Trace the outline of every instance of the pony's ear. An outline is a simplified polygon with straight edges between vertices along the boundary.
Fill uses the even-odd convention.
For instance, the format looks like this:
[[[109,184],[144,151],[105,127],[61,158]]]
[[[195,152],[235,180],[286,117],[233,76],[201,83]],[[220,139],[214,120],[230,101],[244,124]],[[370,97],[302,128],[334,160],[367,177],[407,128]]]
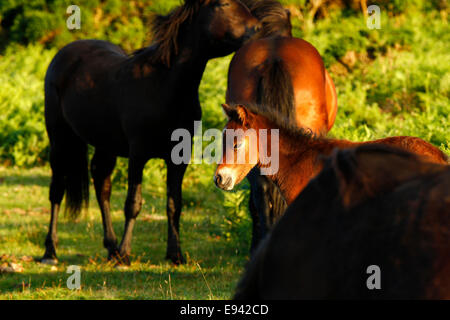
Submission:
[[[286,15],[287,13],[288,20],[290,20],[291,16],[291,11],[289,9],[285,9]]]
[[[248,126],[253,118],[253,116],[254,114],[244,106],[242,105],[238,105],[236,109],[237,115],[238,113],[239,118],[244,126]]]
[[[229,120],[233,120],[240,121],[244,126],[248,126],[253,118],[254,114],[244,106],[239,104],[236,108],[232,107],[225,103],[226,104],[222,104],[223,109],[225,113]]]
[[[224,111],[224,112],[228,119],[230,119],[235,118],[236,114],[236,109],[233,108],[228,105],[229,104],[224,103],[223,105],[222,103],[222,107]]]

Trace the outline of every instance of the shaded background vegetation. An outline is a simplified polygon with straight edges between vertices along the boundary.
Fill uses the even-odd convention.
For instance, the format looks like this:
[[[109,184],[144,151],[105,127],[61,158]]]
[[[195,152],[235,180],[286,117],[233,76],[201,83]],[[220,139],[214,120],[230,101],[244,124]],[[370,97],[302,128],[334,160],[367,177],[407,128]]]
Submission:
[[[344,0],[281,0],[291,10],[294,35],[312,43],[320,52],[337,88],[339,110],[331,136],[359,141],[394,135],[414,135],[429,141],[450,154],[450,31],[448,23],[448,5],[446,0],[382,0],[378,1]],[[81,30],[68,31],[66,27],[66,8],[73,2],[62,0],[1,0],[0,5],[0,253],[40,255],[48,218],[47,199],[49,177],[47,136],[45,131],[43,81],[47,66],[58,49],[75,39],[96,38],[108,40],[123,47],[128,53],[152,42],[150,23],[153,13],[166,13],[181,2],[177,0],[150,0],[136,1],[114,0],[80,0],[75,2],[81,9]],[[245,183],[234,193],[225,193],[216,189],[212,182],[213,164],[189,166],[184,183],[184,214],[181,225],[183,246],[189,255],[188,264],[174,272],[172,266],[163,262],[165,239],[165,166],[161,160],[151,160],[145,169],[144,194],[145,202],[136,233],[133,250],[141,260],[150,264],[134,265],[125,278],[133,277],[133,271],[145,271],[137,283],[144,283],[155,274],[161,275],[151,286],[136,284],[134,294],[121,291],[121,275],[112,269],[102,274],[105,262],[95,255],[102,254],[99,213],[91,189],[91,207],[77,225],[62,221],[61,231],[63,240],[60,252],[70,262],[84,265],[92,274],[92,284],[86,284],[91,291],[83,292],[85,297],[125,297],[170,298],[168,275],[179,277],[176,298],[228,298],[248,255],[250,224],[247,209],[248,187]],[[55,277],[35,265],[29,265],[29,272],[9,278],[0,275],[0,297],[18,298],[23,297],[60,298],[74,296],[61,289]],[[200,88],[200,99],[203,110],[203,128],[222,127],[226,120],[219,105],[224,101],[227,69],[231,56],[209,61]],[[125,193],[127,161],[121,158],[114,173],[113,214],[116,230],[119,235],[123,217],[122,209]],[[371,30],[367,28],[363,9],[372,3],[381,7],[381,30]],[[215,286],[206,286],[197,263],[201,263],[207,278],[210,273]],[[36,289],[26,281],[28,277],[43,286]],[[103,277],[106,284],[99,287],[94,277]],[[21,281],[27,285],[17,287]]]
[[[281,0],[291,10],[295,36],[304,38],[317,47],[336,82],[339,99],[339,115],[344,115],[346,121],[337,121],[332,133],[336,136],[345,136],[351,139],[362,139],[394,133],[386,125],[392,122],[396,128],[400,124],[394,117],[402,120],[401,124],[406,127],[402,134],[412,134],[421,136],[440,146],[448,141],[448,97],[450,84],[449,73],[449,36],[447,0],[374,1],[381,7],[382,29],[369,31],[362,14],[361,5],[366,1],[352,0]],[[165,13],[178,4],[178,0],[109,1],[89,0],[78,1],[81,11],[82,26],[80,30],[69,31],[66,26],[66,8],[72,2],[63,0],[5,0],[0,2],[0,115],[0,163],[7,165],[32,166],[45,164],[49,158],[43,118],[43,78],[49,62],[58,49],[75,39],[92,38],[105,39],[122,46],[129,52],[151,43],[150,21],[154,13]],[[211,61],[202,82],[201,99],[207,126],[219,126],[224,123],[219,105],[224,95],[226,74],[229,57]],[[433,119],[411,118],[415,121],[428,121],[420,125],[408,122],[409,116],[417,112],[422,116],[424,111],[430,112]],[[358,118],[370,112],[370,117]],[[349,136],[348,130],[357,132]]]

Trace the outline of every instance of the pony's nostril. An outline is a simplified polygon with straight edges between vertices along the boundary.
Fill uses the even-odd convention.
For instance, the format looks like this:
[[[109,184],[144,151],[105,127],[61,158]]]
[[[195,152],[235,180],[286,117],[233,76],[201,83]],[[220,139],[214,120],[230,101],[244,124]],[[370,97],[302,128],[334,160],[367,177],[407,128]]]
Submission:
[[[218,174],[216,174],[214,178],[214,179],[216,186],[220,188],[220,189],[229,190],[229,188],[232,184],[233,179],[232,178],[232,177],[226,174],[225,176]]]
[[[231,185],[232,179],[232,178],[228,176],[224,182],[223,183],[223,187],[227,188],[227,187]]]
[[[221,186],[222,184],[222,180],[223,180],[221,175],[220,174],[216,174],[214,181],[215,179],[215,183],[217,186]]]

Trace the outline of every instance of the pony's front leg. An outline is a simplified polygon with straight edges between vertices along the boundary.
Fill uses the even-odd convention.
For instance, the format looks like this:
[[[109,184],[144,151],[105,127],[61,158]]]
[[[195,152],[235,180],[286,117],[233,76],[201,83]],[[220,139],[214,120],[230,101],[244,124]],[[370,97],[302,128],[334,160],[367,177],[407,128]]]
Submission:
[[[110,212],[110,201],[112,185],[111,182],[111,175],[116,163],[116,157],[96,149],[96,150],[91,162],[91,172],[94,182],[97,200],[101,211],[104,234],[104,240],[103,242],[104,246],[108,251],[108,260],[115,258],[118,254],[117,241],[113,227]]]
[[[146,161],[141,159],[130,157],[129,161],[128,176],[128,192],[124,209],[125,217],[125,228],[123,237],[119,249],[119,263],[130,265],[129,257],[131,250],[132,231],[137,217],[140,212],[142,204],[142,199],[141,188],[143,171]]]
[[[43,258],[41,259],[41,263],[46,264],[57,264],[58,260],[56,254],[56,249],[58,241],[57,236],[57,225],[58,215],[60,207],[60,200],[57,204],[52,202],[51,207],[51,217],[49,229],[45,242],[46,249]]]
[[[182,182],[187,166],[187,164],[174,165],[170,160],[166,161],[167,167],[167,206],[168,228],[168,241],[167,246],[166,259],[170,260],[175,264],[181,264],[185,262],[184,258],[181,251],[179,235],[179,225],[182,203]]]

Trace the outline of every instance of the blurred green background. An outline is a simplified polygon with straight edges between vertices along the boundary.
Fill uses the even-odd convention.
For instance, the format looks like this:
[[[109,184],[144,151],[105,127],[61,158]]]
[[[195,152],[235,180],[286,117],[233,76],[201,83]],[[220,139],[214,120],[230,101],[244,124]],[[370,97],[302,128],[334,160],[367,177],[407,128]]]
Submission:
[[[421,137],[450,154],[450,31],[448,23],[449,4],[445,0],[373,1],[347,0],[281,0],[291,10],[294,35],[310,42],[318,49],[336,85],[339,109],[331,136],[359,141],[395,135],[409,135]],[[53,270],[33,262],[24,264],[25,270],[23,274],[0,275],[0,298],[229,298],[248,256],[251,223],[247,211],[248,186],[244,183],[235,193],[225,193],[215,188],[212,182],[213,165],[193,165],[188,168],[184,183],[184,213],[181,224],[182,245],[188,257],[188,265],[176,268],[164,261],[166,233],[165,208],[165,170],[163,161],[151,160],[146,167],[143,193],[145,202],[136,227],[133,249],[135,261],[127,272],[116,271],[104,259],[100,215],[92,190],[90,209],[75,224],[63,218],[60,228],[60,266]],[[47,197],[50,172],[48,164],[48,142],[45,130],[43,81],[47,66],[59,48],[76,39],[93,38],[109,40],[130,52],[151,43],[150,20],[155,13],[166,13],[181,2],[177,0],[110,1],[86,0],[73,1],[43,0],[1,0],[0,5],[0,254],[7,254],[0,263],[7,263],[22,255],[40,256],[43,252],[43,243],[49,218]],[[203,110],[203,128],[222,127],[225,121],[220,105],[225,99],[227,69],[231,56],[209,61],[200,89],[200,99]],[[125,195],[127,160],[121,158],[114,173],[113,216],[116,233],[121,234],[123,219],[122,209]],[[80,292],[73,292],[64,288],[64,266],[69,263],[82,265],[88,274]],[[362,7],[376,3],[381,9],[381,30],[368,30]],[[66,7],[76,3],[81,9],[81,30],[68,31],[66,27]]]
[[[448,124],[448,99],[450,84],[449,33],[447,0],[374,1],[381,9],[381,30],[368,29],[358,0],[281,0],[283,4],[291,10],[295,36],[303,38],[312,43],[320,52],[336,83],[340,108],[333,135],[358,140],[399,133],[420,136],[446,149],[449,135]],[[0,4],[0,82],[2,89],[0,93],[0,163],[27,167],[45,164],[48,159],[48,150],[43,121],[43,94],[42,83],[47,66],[56,51],[66,44],[77,39],[92,38],[105,39],[121,46],[129,52],[151,43],[152,37],[150,25],[154,13],[166,13],[181,2],[177,0],[110,1],[82,0],[76,3],[81,9],[81,29],[69,31],[66,26],[66,9],[72,2],[60,0],[2,0]],[[205,74],[200,92],[203,109],[207,126],[220,126],[223,122],[219,105],[223,100],[224,87],[229,57],[211,61]]]

